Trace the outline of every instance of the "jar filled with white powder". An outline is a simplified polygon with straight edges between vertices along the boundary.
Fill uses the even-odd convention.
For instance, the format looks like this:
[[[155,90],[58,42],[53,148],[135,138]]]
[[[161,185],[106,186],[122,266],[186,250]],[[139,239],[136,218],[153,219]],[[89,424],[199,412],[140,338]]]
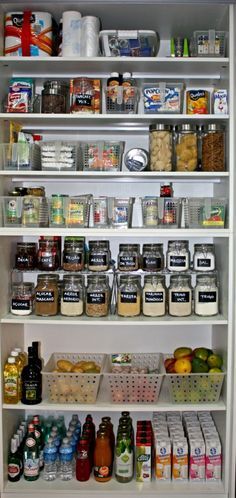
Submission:
[[[168,247],[166,261],[167,269],[172,272],[183,272],[189,270],[190,264],[189,242],[185,240],[181,241],[168,241]]]
[[[12,287],[11,299],[10,310],[12,314],[22,316],[30,315],[33,310],[33,300],[34,288],[34,284],[30,282],[26,282],[24,283],[14,284]]]
[[[203,272],[207,272],[215,270],[215,253],[214,244],[195,244],[194,246],[193,267],[194,270]]]
[[[83,276],[78,274],[74,275],[73,273],[69,275],[64,275],[63,282],[61,297],[61,314],[67,316],[78,316],[82,315],[84,307],[84,291]]]
[[[218,290],[217,279],[215,275],[207,274],[202,275],[197,275],[195,291],[195,314],[202,316],[213,316],[219,313],[219,294]]]
[[[187,275],[177,274],[179,275],[173,275],[170,277],[169,296],[169,314],[173,316],[182,317],[191,315],[192,311],[192,293],[191,280],[191,276]]]
[[[166,309],[166,296],[165,277],[160,275],[147,275],[144,277],[143,298],[143,314],[146,316],[150,316],[154,317],[161,316],[165,315]]]

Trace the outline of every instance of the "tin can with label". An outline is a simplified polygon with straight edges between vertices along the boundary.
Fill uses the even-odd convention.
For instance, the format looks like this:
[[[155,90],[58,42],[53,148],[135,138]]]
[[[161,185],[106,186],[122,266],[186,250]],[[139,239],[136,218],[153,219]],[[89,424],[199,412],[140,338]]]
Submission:
[[[133,148],[126,152],[126,154],[124,160],[125,165],[129,171],[136,171],[136,172],[145,170],[147,168],[149,160],[149,156],[148,152],[144,149],[140,148]]]

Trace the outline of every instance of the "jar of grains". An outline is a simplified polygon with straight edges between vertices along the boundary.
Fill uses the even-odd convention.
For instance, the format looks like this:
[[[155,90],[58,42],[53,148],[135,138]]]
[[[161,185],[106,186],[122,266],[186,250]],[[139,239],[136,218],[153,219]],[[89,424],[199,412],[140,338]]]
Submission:
[[[64,81],[53,80],[45,81],[43,90],[42,91],[42,113],[64,113],[68,112],[68,107],[69,87],[68,83]]]
[[[109,241],[89,241],[88,267],[89,270],[95,272],[100,272],[107,271],[109,268],[110,260],[111,258]]]
[[[143,244],[142,264],[142,268],[144,271],[151,272],[157,272],[163,270],[164,266],[163,244]]]
[[[209,124],[203,127],[201,138],[202,152],[202,171],[215,171],[219,172],[221,171],[225,171],[225,130],[223,126],[219,124]]]
[[[68,316],[78,316],[82,315],[84,306],[84,284],[82,275],[74,274],[64,275],[63,279],[61,296],[60,305],[61,314]]]
[[[173,143],[172,139],[173,137],[172,128],[170,125],[158,124],[154,124],[149,127],[150,134],[149,135],[150,168],[151,171],[172,171],[172,149]]]
[[[219,306],[218,301],[219,301],[218,294],[218,288],[216,276],[211,274],[205,274],[203,275],[197,275],[195,291],[195,314],[203,316],[212,316],[218,314],[219,310]]]
[[[185,240],[181,241],[168,241],[168,247],[166,259],[166,265],[168,270],[172,272],[183,272],[188,270],[190,266],[189,242]]]
[[[194,247],[193,263],[193,267],[194,271],[207,272],[215,270],[215,251],[214,244],[195,244]]]
[[[109,279],[108,275],[88,275],[87,287],[86,292],[86,315],[92,317],[98,317],[107,316],[109,311],[110,296]]]
[[[44,240],[39,240],[39,247],[37,257],[37,266],[39,270],[44,271],[54,271],[58,269],[60,265],[60,263],[58,255],[58,248],[57,243],[53,240],[45,238]]]
[[[21,270],[31,270],[35,268],[36,267],[36,263],[37,257],[36,259],[37,249],[37,243],[19,242],[17,244],[15,259],[15,265],[16,269]]]
[[[69,238],[65,238],[63,256],[63,270],[68,271],[80,271],[84,269],[85,263],[85,259],[84,240],[80,240],[77,238],[67,237]]]
[[[188,124],[182,124],[177,127],[176,135],[175,140],[175,155],[176,171],[193,171],[197,169],[198,163],[198,137],[197,130],[196,126]]]
[[[136,271],[139,269],[140,265],[140,245],[138,244],[120,244],[119,246],[118,263],[118,270],[121,271],[125,271],[129,272],[132,271]]]
[[[119,281],[117,297],[117,312],[119,316],[128,317],[132,317],[140,315],[141,311],[141,277],[137,275],[121,275]]]
[[[192,311],[192,295],[191,280],[191,276],[179,274],[180,275],[172,275],[170,278],[169,294],[168,298],[169,306],[169,314],[173,316],[182,317],[186,316],[191,315]]]
[[[12,288],[11,297],[10,310],[12,314],[17,315],[30,315],[33,310],[33,300],[34,288],[34,284],[29,282],[24,282],[26,283],[13,284]]]
[[[41,316],[53,316],[57,314],[58,310],[58,284],[59,276],[56,274],[44,274],[42,275],[38,275],[37,281],[37,285],[35,289],[35,314]]]
[[[161,316],[165,315],[166,309],[166,296],[165,277],[160,275],[147,275],[144,277],[143,298],[142,302],[143,310],[143,314],[146,316],[150,316],[154,317]]]

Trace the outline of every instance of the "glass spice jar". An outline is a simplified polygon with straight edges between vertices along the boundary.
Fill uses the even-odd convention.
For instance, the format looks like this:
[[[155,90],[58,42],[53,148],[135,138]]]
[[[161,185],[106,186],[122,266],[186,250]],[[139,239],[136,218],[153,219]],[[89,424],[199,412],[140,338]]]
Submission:
[[[89,241],[88,267],[89,270],[95,272],[100,272],[107,271],[109,268],[110,261],[111,257],[109,241],[103,241],[100,240],[96,241]]]
[[[63,260],[63,270],[67,271],[71,271],[75,272],[84,270],[85,264],[85,257],[84,240],[80,240],[76,238],[66,238],[64,243]]]
[[[150,171],[172,171],[172,158],[173,136],[172,128],[170,125],[158,124],[154,124],[149,126],[149,141],[150,163]]]
[[[176,135],[175,140],[175,154],[176,170],[184,172],[185,171],[196,171],[198,164],[198,137],[197,130],[196,126],[188,124],[182,124],[177,127]]]
[[[69,87],[68,83],[64,81],[53,80],[49,80],[44,83],[44,87],[42,91],[42,113],[67,113],[68,111]]]
[[[168,299],[169,305],[169,314],[173,316],[182,317],[191,315],[192,311],[192,295],[191,280],[191,276],[179,274],[180,275],[172,275],[170,278],[169,295]]]
[[[129,272],[132,271],[136,271],[139,269],[140,265],[140,245],[138,244],[120,244],[119,246],[118,263],[118,270],[121,271],[125,271]]]
[[[86,303],[85,307],[86,311],[86,315],[92,317],[98,317],[107,316],[109,312],[110,292],[109,283],[109,279],[108,275],[88,275],[87,287],[86,292]]]
[[[56,274],[43,274],[38,276],[37,281],[37,285],[35,289],[35,314],[39,316],[53,316],[57,314],[58,310],[58,284],[59,276]]]
[[[141,311],[141,277],[137,275],[121,275],[119,281],[117,297],[117,312],[119,316],[128,317],[132,317],[140,315]]]
[[[195,244],[194,246],[193,265],[193,269],[196,271],[205,272],[214,271],[215,269],[215,251],[214,244]]]
[[[197,275],[196,280],[196,285],[194,294],[195,298],[194,302],[195,312],[196,315],[205,316],[213,316],[219,313],[219,302],[217,279],[215,275],[207,274],[203,275]]]
[[[79,316],[83,314],[84,302],[84,283],[82,275],[77,275],[70,274],[72,275],[64,275],[62,285],[62,290],[60,304],[60,310],[62,315],[69,316]]]
[[[142,303],[143,314],[146,316],[161,316],[165,315],[166,309],[166,296],[165,277],[160,275],[146,275],[144,278],[143,296]]]
[[[168,247],[166,259],[166,265],[168,270],[172,272],[183,272],[188,270],[190,266],[189,242],[185,240],[181,241],[168,241]]]
[[[54,240],[44,238],[46,239],[42,240],[39,240],[39,246],[37,258],[37,265],[39,270],[44,271],[54,271],[58,269],[60,265],[60,262],[58,256],[58,249],[56,244]]]
[[[203,126],[201,137],[201,157],[201,163],[203,171],[214,171],[218,172],[225,171],[225,130],[223,126],[219,124],[214,124]]]
[[[31,314],[33,310],[33,302],[34,288],[34,284],[30,282],[27,282],[19,284],[13,284],[12,288],[11,297],[10,310],[12,314],[17,315],[25,316]]]
[[[164,261],[163,244],[144,244],[143,246],[142,263],[142,268],[144,271],[151,272],[157,272],[163,270],[164,266]]]
[[[16,269],[23,271],[24,270],[32,270],[36,267],[37,257],[37,243],[19,242],[17,244],[15,258],[15,265]]]

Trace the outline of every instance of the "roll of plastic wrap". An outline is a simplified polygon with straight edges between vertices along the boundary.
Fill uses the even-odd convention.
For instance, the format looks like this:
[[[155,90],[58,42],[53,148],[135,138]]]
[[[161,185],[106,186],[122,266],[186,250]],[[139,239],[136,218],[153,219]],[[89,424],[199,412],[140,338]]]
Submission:
[[[5,17],[5,56],[52,56],[52,18],[51,14],[44,12],[19,11],[17,12],[8,12]]]
[[[82,20],[82,32],[81,41],[82,39],[81,54],[83,56],[94,57],[98,56],[99,52],[99,37],[100,21],[97,17],[91,16],[85,16]]]
[[[62,57],[71,56],[81,56],[81,16],[80,12],[74,11],[64,11],[62,17]]]

